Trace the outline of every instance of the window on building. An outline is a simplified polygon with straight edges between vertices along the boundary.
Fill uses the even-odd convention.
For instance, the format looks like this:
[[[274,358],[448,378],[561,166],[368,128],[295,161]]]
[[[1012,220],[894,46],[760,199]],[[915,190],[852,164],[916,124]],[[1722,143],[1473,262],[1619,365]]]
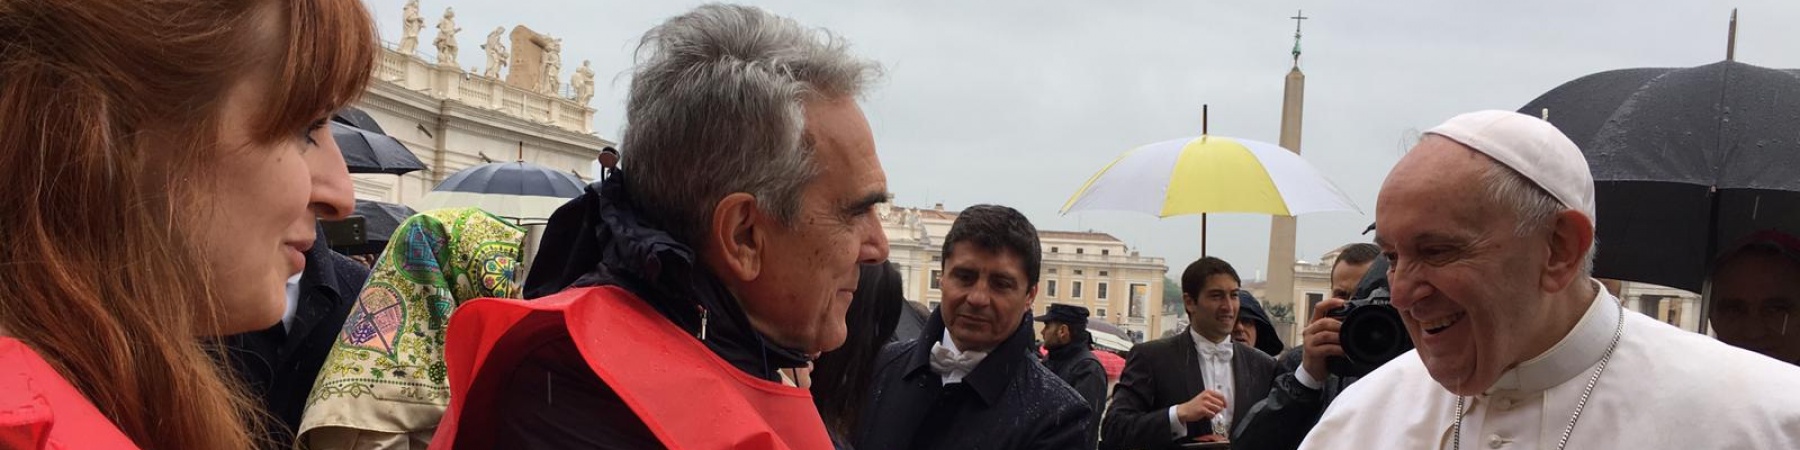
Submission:
[[[940,254],[933,254],[931,257],[931,261],[934,262],[941,262],[942,260],[942,255]]]
[[[1079,276],[1083,275],[1084,271],[1080,269],[1076,269],[1075,271],[1074,269],[1074,275]]]
[[[1108,255],[1110,254],[1110,250],[1108,249],[1102,249],[1101,251],[1101,255]]]
[[[1072,283],[1071,298],[1080,299],[1082,295],[1083,282],[1079,281],[1073,281]]]
[[[1106,277],[1109,276],[1107,271],[1098,271],[1098,276],[1102,277]]]
[[[1047,270],[1048,274],[1053,274],[1053,275],[1058,273],[1058,269],[1054,268],[1050,268]]]
[[[1058,284],[1056,280],[1047,280],[1046,283],[1046,296],[1052,298],[1056,297],[1058,292],[1057,285]]]
[[[935,290],[941,289],[941,280],[942,270],[931,270],[929,283],[930,289]]]
[[[1111,319],[1107,315],[1107,310],[1104,308],[1097,308],[1096,311],[1097,317],[1110,323]]]
[[[1077,254],[1082,254],[1084,253],[1084,249],[1082,248],[1077,248],[1075,252]]]
[[[1143,318],[1146,311],[1146,304],[1149,293],[1149,285],[1141,283],[1133,283],[1128,285],[1128,313],[1131,318]]]
[[[1309,292],[1306,296],[1308,306],[1307,311],[1312,311],[1316,309],[1316,305],[1323,300],[1323,293]]]
[[[1104,282],[1097,283],[1097,299],[1104,300],[1108,299],[1108,283]]]
[[[1049,252],[1052,253],[1057,253],[1059,249],[1057,248],[1059,247],[1051,246]]]

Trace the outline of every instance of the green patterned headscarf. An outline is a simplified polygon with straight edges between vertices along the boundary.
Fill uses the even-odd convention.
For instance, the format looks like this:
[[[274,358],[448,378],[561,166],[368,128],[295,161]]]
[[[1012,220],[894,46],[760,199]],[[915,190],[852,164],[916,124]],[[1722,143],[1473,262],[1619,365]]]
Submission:
[[[514,274],[519,265],[524,230],[477,208],[432,210],[410,217],[397,229],[353,307],[313,387],[297,439],[301,447],[317,449],[424,448],[450,401],[444,358],[445,334],[452,311],[464,301],[485,297],[519,298],[521,290]]]

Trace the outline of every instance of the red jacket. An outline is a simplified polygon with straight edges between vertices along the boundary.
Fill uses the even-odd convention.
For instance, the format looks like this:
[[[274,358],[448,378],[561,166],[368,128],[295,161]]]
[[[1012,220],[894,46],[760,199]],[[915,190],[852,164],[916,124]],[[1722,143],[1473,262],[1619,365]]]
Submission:
[[[658,314],[649,305],[626,290],[611,286],[573,289],[532,301],[504,299],[479,299],[462,304],[451,318],[445,350],[452,403],[431,443],[433,449],[452,449],[459,427],[492,427],[487,424],[460,424],[458,420],[472,392],[486,397],[499,387],[491,383],[475,384],[472,379],[486,363],[520,353],[520,345],[564,327],[591,369],[630,407],[658,440],[671,449],[711,450],[716,449],[828,449],[833,448],[809,392],[747,375],[714,354],[705,345]]]
[[[138,449],[136,445],[102,414],[77,390],[36,353],[22,342],[12,338],[0,337],[0,449]]]

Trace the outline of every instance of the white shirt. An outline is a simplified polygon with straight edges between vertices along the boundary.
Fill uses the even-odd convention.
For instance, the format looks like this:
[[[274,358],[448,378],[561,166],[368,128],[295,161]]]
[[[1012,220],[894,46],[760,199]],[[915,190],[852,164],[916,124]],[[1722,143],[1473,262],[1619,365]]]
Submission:
[[[300,292],[299,285],[302,274],[297,273],[291,276],[286,283],[286,300],[285,309],[281,321],[284,331],[290,331],[292,322],[296,314],[298,305]]]
[[[1800,368],[1628,311],[1625,315],[1622,338],[1569,439],[1568,449],[1708,448],[1800,448]],[[1468,399],[1462,434],[1462,449],[1555,449],[1581,395],[1612,338],[1619,316],[1619,302],[1596,283],[1597,296],[1574,328],[1552,348],[1504,373],[1485,394]],[[1456,398],[1430,377],[1416,351],[1400,356],[1349,387],[1332,403],[1300,448],[1452,448]]]
[[[1226,408],[1212,418],[1212,428],[1216,434],[1229,434],[1230,420],[1237,405],[1232,404],[1234,380],[1231,366],[1235,348],[1229,336],[1218,342],[1210,341],[1190,329],[1190,336],[1194,341],[1203,380],[1206,384],[1202,389],[1219,391],[1227,399]],[[1172,435],[1176,438],[1185,437],[1188,432],[1186,424],[1180,421],[1176,412],[1177,405],[1167,409]]]

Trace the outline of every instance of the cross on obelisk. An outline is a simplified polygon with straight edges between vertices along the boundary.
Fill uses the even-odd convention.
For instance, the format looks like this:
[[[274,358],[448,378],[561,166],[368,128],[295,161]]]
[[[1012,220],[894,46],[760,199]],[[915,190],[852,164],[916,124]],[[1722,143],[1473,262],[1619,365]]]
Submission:
[[[1292,53],[1295,66],[1301,54],[1300,39],[1301,41],[1301,29],[1302,21],[1310,18],[1304,16],[1302,10],[1297,10],[1297,15],[1289,18],[1296,20],[1296,25],[1295,44]]]

